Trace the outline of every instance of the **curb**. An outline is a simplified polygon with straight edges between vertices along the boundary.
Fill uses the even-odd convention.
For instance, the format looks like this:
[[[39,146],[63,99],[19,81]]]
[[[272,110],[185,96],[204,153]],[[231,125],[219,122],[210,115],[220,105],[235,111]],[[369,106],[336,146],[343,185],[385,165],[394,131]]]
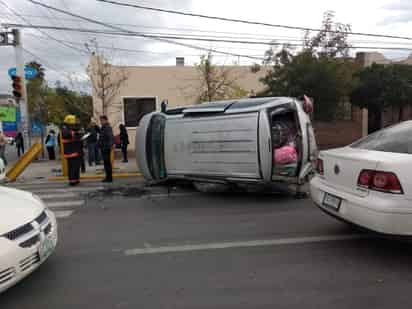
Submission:
[[[113,178],[121,178],[138,177],[142,177],[144,176],[140,173],[137,172],[133,173],[115,173],[113,174]],[[83,174],[82,176],[81,174],[80,180],[100,180],[104,179],[105,175],[104,174],[100,175],[87,174]],[[53,176],[48,178],[49,181],[67,181],[67,177],[63,176]]]

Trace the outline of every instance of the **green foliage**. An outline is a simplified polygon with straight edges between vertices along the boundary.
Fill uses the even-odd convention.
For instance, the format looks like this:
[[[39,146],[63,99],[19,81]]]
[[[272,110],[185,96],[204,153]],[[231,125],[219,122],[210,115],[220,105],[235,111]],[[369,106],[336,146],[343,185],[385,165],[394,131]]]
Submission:
[[[347,41],[347,32],[351,30],[349,25],[334,22],[334,13],[330,11],[325,13],[321,31],[312,37],[307,32],[304,49],[294,55],[292,48],[286,45],[280,50],[276,51],[272,48],[265,53],[265,64],[273,64],[273,69],[261,80],[266,86],[266,90],[259,94],[266,96],[284,96],[299,97],[305,94],[313,98],[315,103],[315,118],[321,120],[333,120],[338,114],[342,103],[346,101],[353,87],[352,76],[357,68],[354,62],[345,57],[348,52],[349,45]]]
[[[322,55],[328,57],[334,57],[338,56],[347,57],[349,53],[350,44],[348,42],[348,35],[351,31],[351,25],[338,22],[334,22],[335,15],[335,11],[327,11],[324,13],[321,30],[317,34],[310,38],[310,32],[308,31],[306,32],[304,45],[306,50],[310,51],[314,54]]]
[[[352,87],[352,75],[356,68],[353,62],[341,59],[337,59],[326,57],[316,57],[310,52],[306,51],[295,56],[287,57],[287,52],[283,51],[276,57],[279,59],[273,70],[268,73],[261,81],[268,87],[261,95],[270,96],[284,96],[299,97],[305,94],[313,98],[315,102],[315,118],[321,120],[331,120],[335,118],[339,103],[343,102],[348,96]]]
[[[385,65],[374,64],[370,67],[364,68],[355,75],[356,81],[356,86],[351,94],[351,99],[352,103],[360,107],[367,108],[372,111],[381,112],[386,106],[396,106],[400,108],[400,121],[402,117],[402,108],[411,103],[412,93],[412,66],[399,64]]]
[[[62,86],[60,82],[56,82],[56,87],[52,88],[47,85],[45,78],[46,74],[44,67],[40,64],[34,61],[27,64],[27,66],[35,67],[39,73],[36,78],[32,79],[27,82],[27,89],[29,112],[32,120],[39,121],[46,124],[51,123],[59,125],[63,122],[65,115],[70,114],[76,115],[80,120],[82,126],[87,126],[93,113],[93,108],[92,99],[90,95],[70,90],[66,87]]]

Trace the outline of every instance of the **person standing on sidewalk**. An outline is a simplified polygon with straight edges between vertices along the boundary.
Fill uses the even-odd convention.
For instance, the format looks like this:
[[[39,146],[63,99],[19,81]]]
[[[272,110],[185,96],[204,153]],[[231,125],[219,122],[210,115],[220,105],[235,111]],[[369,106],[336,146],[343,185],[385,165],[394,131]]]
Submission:
[[[88,152],[88,160],[89,166],[92,166],[94,162],[97,166],[98,161],[97,152],[98,150],[96,146],[98,139],[98,133],[96,129],[96,124],[92,122],[86,132],[90,134],[86,140]]]
[[[128,157],[127,150],[129,143],[129,138],[128,133],[126,127],[122,124],[121,123],[119,127],[120,133],[120,145],[122,150],[123,156],[123,162],[126,163],[128,162]]]
[[[81,149],[82,142],[81,141],[81,136],[79,130],[77,130],[76,125],[77,121],[75,115],[67,115],[64,120],[64,124],[61,131],[63,147],[63,151],[64,157],[67,161],[68,167],[69,185],[74,186],[80,183]]]
[[[104,163],[105,174],[106,176],[103,182],[113,182],[112,176],[112,172],[111,153],[114,143],[114,139],[113,132],[112,128],[109,123],[106,115],[102,115],[100,118],[101,126],[99,140],[99,145]]]
[[[55,151],[56,139],[55,132],[54,130],[50,130],[48,135],[47,135],[45,143],[48,154],[49,160],[55,160]]]
[[[21,132],[18,132],[15,138],[15,143],[17,150],[18,157],[20,158],[21,155],[24,154],[25,151],[24,146],[24,141],[23,136]]]
[[[2,131],[0,129],[0,159],[2,159],[4,163],[4,165],[7,165],[7,161],[5,155],[6,147],[7,143],[7,139],[6,138]]]

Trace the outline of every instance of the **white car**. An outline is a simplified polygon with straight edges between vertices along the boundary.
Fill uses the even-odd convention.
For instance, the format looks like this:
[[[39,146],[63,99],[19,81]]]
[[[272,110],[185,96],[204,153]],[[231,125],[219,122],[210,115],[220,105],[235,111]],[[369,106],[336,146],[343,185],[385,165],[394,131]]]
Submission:
[[[5,165],[2,159],[0,159],[0,182],[4,180],[6,176],[6,170]]]
[[[311,196],[316,205],[329,214],[337,218],[380,233],[396,235],[412,235],[412,121],[407,121],[377,132],[346,147],[321,152],[317,164],[317,174],[310,183]]]
[[[52,253],[55,249],[57,242],[57,226],[56,219],[53,213],[47,209],[41,199],[31,193],[0,186],[0,293],[12,286],[30,274],[40,266]]]

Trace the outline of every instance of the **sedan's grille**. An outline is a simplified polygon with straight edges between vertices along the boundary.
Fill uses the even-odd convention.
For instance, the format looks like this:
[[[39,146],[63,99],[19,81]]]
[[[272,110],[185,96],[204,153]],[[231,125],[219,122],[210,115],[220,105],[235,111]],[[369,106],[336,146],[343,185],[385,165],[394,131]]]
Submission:
[[[11,280],[15,275],[15,269],[13,268],[9,268],[2,271],[0,271],[0,285],[4,284]]]
[[[32,231],[33,230],[33,226],[29,223],[20,227],[5,234],[3,236],[10,240],[14,240]]]
[[[23,271],[27,270],[28,269],[34,265],[40,262],[40,257],[38,253],[35,253],[24,259],[20,261],[19,266],[20,264],[20,270]]]
[[[29,248],[37,244],[40,240],[40,238],[38,234],[30,238],[19,244],[20,247],[25,248]]]
[[[43,229],[45,235],[49,235],[51,231],[52,227],[51,223],[49,223],[44,230]]]
[[[44,211],[34,220],[40,225],[42,225],[47,219],[47,215],[45,211]]]

